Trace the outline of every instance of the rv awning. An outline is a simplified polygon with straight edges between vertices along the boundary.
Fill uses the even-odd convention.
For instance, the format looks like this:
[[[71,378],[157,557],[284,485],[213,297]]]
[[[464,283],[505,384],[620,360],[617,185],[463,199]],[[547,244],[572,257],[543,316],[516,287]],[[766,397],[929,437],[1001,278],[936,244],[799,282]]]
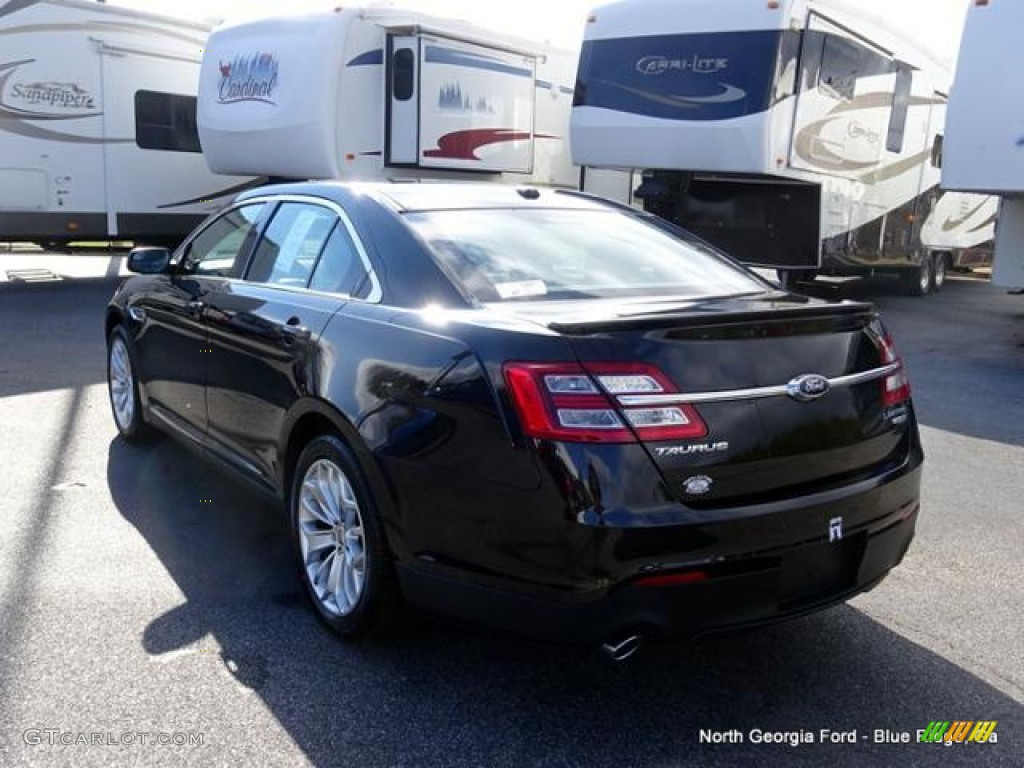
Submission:
[[[370,9],[362,11],[362,17],[384,28],[388,33],[406,35],[430,34],[447,39],[469,43],[504,52],[527,56],[541,60],[546,58],[545,52],[528,41],[511,38],[505,38],[496,33],[492,33],[463,21],[434,19],[389,13],[384,9]]]

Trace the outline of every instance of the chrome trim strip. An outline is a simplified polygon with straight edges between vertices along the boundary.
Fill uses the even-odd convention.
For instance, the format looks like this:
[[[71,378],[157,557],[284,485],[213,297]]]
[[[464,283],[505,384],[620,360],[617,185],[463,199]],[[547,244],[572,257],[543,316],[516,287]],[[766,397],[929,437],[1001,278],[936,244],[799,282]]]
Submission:
[[[173,430],[178,434],[186,438],[196,444],[202,446],[202,440],[190,431],[179,424],[168,415],[164,413],[163,407],[155,404],[150,404],[148,410],[149,414],[159,419],[164,425]]]
[[[647,395],[619,395],[617,399],[622,406],[651,406],[675,404],[688,404],[711,402],[739,401],[784,396],[788,394],[787,384],[745,389],[694,393],[678,393]],[[892,363],[882,367],[859,373],[828,379],[830,388],[851,386],[882,378],[898,371],[901,367],[901,363]]]
[[[149,413],[157,418],[166,426],[195,444],[207,450],[211,450],[200,436],[194,434],[192,425],[186,427],[179,423],[160,405],[150,405]],[[263,479],[265,475],[256,465],[233,452],[227,451],[219,451],[211,454],[239,469],[247,472],[258,478]]]

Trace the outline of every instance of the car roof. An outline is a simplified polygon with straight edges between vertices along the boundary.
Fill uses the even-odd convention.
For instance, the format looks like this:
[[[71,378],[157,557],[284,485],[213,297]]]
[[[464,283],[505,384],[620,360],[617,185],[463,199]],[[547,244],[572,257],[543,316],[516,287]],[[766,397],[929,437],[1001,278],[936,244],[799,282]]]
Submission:
[[[574,191],[527,185],[516,186],[501,183],[453,182],[362,182],[312,181],[268,186],[250,190],[239,196],[239,200],[268,195],[295,194],[323,197],[343,204],[355,196],[369,195],[393,209],[401,212],[501,208],[551,208],[593,210],[607,210],[610,206],[603,201]]]

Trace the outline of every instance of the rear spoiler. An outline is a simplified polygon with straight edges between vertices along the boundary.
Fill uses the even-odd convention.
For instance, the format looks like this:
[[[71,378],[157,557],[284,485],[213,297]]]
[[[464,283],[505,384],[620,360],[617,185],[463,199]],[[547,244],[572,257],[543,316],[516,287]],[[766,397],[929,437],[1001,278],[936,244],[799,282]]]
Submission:
[[[731,311],[720,306],[700,306],[634,315],[620,315],[609,317],[598,317],[573,321],[556,321],[546,325],[554,331],[569,335],[586,335],[608,331],[639,330],[664,328],[669,322],[673,328],[693,328],[732,327],[740,325],[775,324],[781,321],[795,322],[828,320],[835,321],[844,328],[855,328],[869,323],[878,314],[871,303],[845,301],[837,304],[812,304],[797,306],[772,307],[769,303],[762,309],[746,309]]]

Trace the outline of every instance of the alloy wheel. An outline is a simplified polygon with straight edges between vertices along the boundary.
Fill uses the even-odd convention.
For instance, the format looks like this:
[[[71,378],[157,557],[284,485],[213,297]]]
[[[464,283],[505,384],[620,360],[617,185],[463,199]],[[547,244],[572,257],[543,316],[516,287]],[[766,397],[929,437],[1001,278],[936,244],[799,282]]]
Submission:
[[[317,601],[326,612],[335,616],[345,616],[353,611],[362,596],[366,580],[366,544],[362,517],[352,484],[340,467],[329,459],[318,459],[306,470],[300,489],[297,522],[303,569]]]
[[[134,380],[131,361],[127,347],[123,339],[119,336],[115,336],[111,342],[108,370],[110,389],[110,396],[117,425],[123,431],[131,430],[135,413]]]

